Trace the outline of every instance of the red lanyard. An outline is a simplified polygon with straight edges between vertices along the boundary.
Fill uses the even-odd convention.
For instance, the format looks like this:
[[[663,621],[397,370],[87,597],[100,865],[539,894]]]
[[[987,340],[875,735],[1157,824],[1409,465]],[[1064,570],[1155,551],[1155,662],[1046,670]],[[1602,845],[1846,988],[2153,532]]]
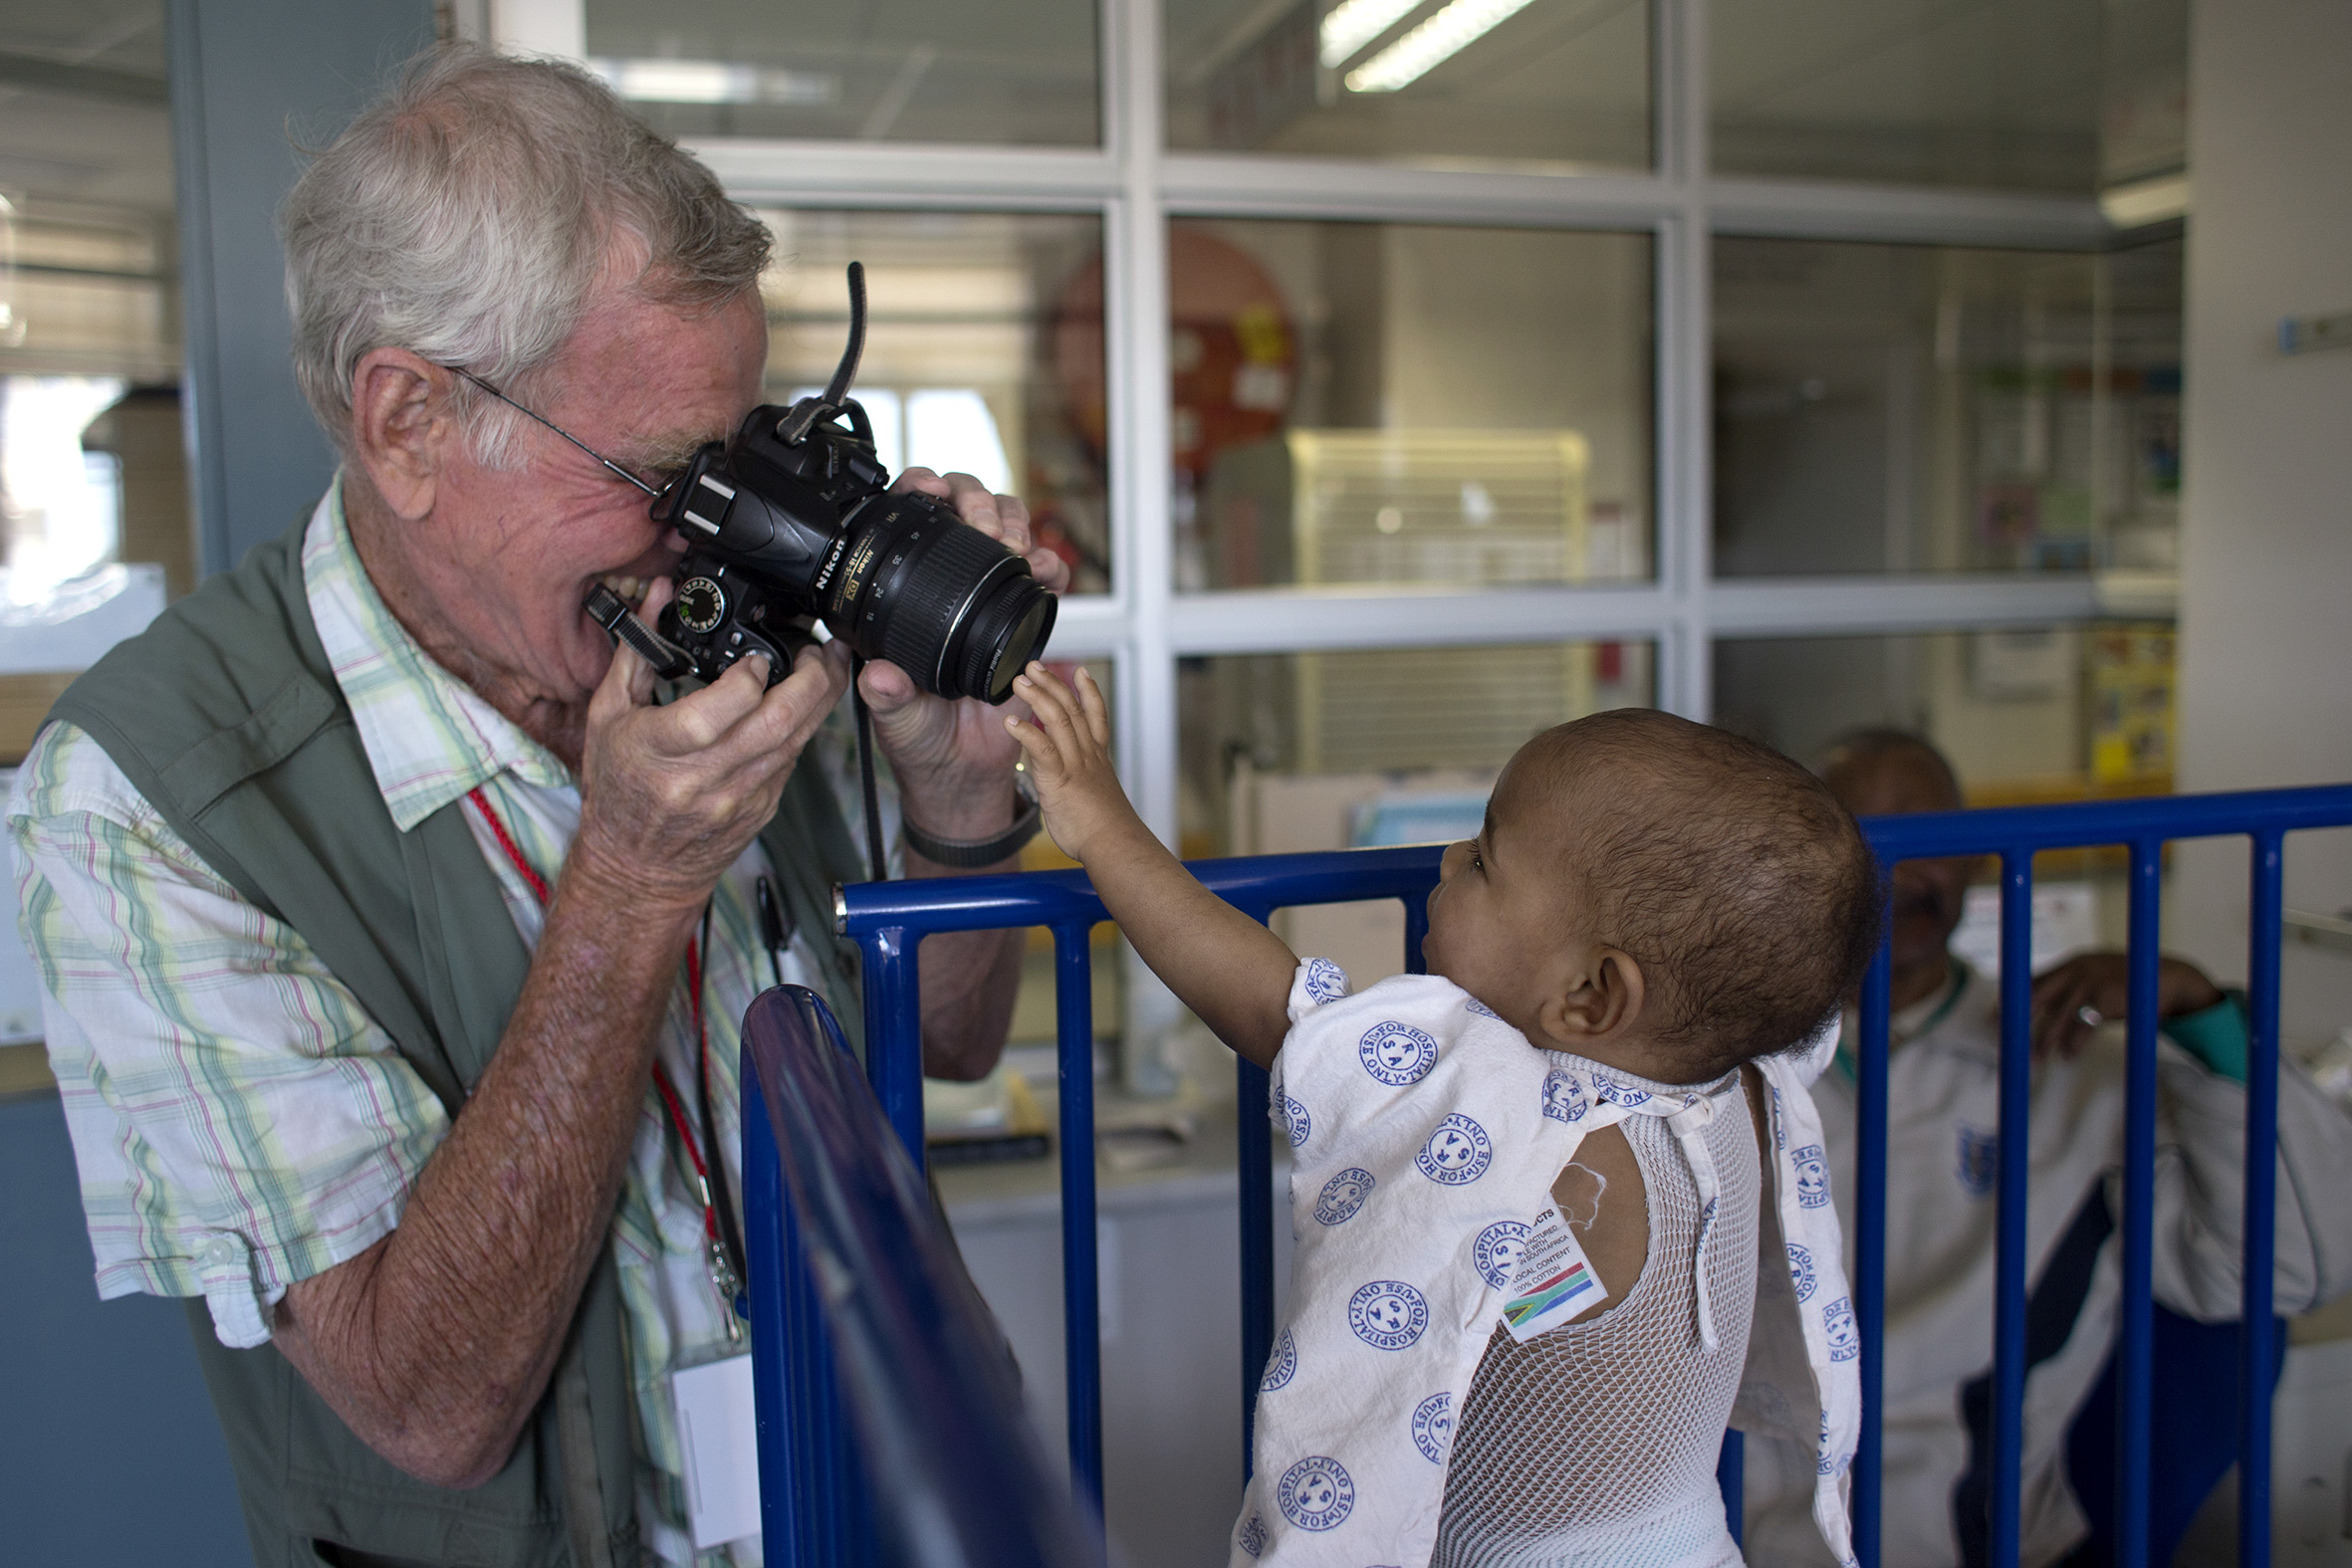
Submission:
[[[734,1306],[743,1282],[726,1234],[722,1233],[715,1185],[697,1133],[664,1066],[657,1059],[652,1065],[653,1080],[692,1165],[703,1210],[707,1259],[711,1281],[720,1298],[730,1340],[739,1340],[741,1331]],[[552,895],[544,878],[525,859],[510,831],[479,785],[467,796],[485,820],[505,855],[533,892],[544,911]],[[689,1003],[697,1040],[697,1068],[702,1077],[704,1121],[709,1119],[707,1083],[708,1042],[703,1006],[700,942],[690,937],[685,957]],[[715,1135],[711,1153],[716,1157]]]

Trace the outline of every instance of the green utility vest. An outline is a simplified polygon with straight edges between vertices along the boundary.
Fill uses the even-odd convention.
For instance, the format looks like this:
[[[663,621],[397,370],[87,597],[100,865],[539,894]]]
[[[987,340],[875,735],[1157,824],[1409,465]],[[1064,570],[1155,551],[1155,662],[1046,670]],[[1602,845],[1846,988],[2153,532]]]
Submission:
[[[179,835],[248,901],[297,930],[392,1040],[454,1118],[498,1046],[531,960],[456,801],[403,835],[390,817],[315,628],[302,574],[303,524],[177,603],[74,683],[51,712],[91,735]],[[337,1559],[315,1543],[330,1542],[366,1556],[462,1568],[637,1568],[634,1409],[615,1271],[608,1243],[588,1282],[548,1392],[501,1472],[466,1491],[436,1487],[401,1472],[356,1438],[273,1345],[237,1351],[219,1344],[201,1299],[186,1303],[200,1362],[227,1438],[259,1568],[289,1568]],[[861,878],[855,843],[818,770],[797,769],[763,841],[798,931],[830,934],[832,884]],[[827,999],[855,1039],[860,1015],[852,949],[818,935]]]

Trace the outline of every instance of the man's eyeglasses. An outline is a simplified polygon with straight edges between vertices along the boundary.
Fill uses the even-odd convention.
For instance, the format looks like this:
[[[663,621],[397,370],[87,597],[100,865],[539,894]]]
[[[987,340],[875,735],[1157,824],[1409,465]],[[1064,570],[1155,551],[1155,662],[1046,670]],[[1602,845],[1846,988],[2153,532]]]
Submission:
[[[516,400],[482,377],[460,366],[444,366],[485,392],[537,422],[586,454],[616,477],[657,500],[666,493],[667,485],[659,487],[649,484],[625,467],[603,455],[552,421]]]

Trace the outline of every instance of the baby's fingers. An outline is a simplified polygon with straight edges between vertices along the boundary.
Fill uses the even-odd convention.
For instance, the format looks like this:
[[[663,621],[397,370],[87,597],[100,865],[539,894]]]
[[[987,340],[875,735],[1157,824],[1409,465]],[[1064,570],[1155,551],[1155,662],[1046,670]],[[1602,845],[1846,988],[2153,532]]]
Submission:
[[[1058,783],[1065,771],[1065,765],[1052,738],[1035,723],[1028,723],[1015,716],[1007,715],[1003,724],[1025,754],[1032,774],[1044,784]]]
[[[1084,727],[1096,747],[1107,752],[1110,744],[1110,732],[1105,699],[1089,670],[1080,665],[1076,671],[1078,705],[1084,721]]]

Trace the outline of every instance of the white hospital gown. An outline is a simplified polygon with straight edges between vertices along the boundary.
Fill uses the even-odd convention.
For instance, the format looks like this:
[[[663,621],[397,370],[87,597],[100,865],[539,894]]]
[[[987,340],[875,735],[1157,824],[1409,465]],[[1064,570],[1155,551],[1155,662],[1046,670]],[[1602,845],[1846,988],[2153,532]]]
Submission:
[[[1294,1288],[1259,1394],[1254,1475],[1234,1531],[1231,1563],[1304,1568],[1427,1567],[1437,1537],[1452,1431],[1512,1283],[1511,1262],[1585,1133],[1633,1117],[1663,1119],[1686,1154],[1702,1205],[1691,1349],[1711,1351],[1746,1322],[1749,1303],[1711,1304],[1703,1281],[1718,1179],[1704,1136],[1714,1105],[1697,1090],[1655,1095],[1583,1059],[1542,1051],[1448,980],[1399,976],[1349,998],[1343,973],[1325,960],[1309,960],[1298,969],[1291,998],[1293,1028],[1275,1065],[1273,1114],[1293,1143]],[[1770,1089],[1773,1211],[1765,1235],[1787,1237],[1789,1266],[1761,1276],[1738,1425],[1807,1432],[1821,1456],[1816,1518],[1835,1558],[1850,1560],[1842,1490],[1859,1425],[1856,1341],[1806,1085],[1834,1032],[1800,1061],[1784,1056],[1757,1063]],[[1691,1561],[1719,1561],[1730,1546],[1719,1511]]]

